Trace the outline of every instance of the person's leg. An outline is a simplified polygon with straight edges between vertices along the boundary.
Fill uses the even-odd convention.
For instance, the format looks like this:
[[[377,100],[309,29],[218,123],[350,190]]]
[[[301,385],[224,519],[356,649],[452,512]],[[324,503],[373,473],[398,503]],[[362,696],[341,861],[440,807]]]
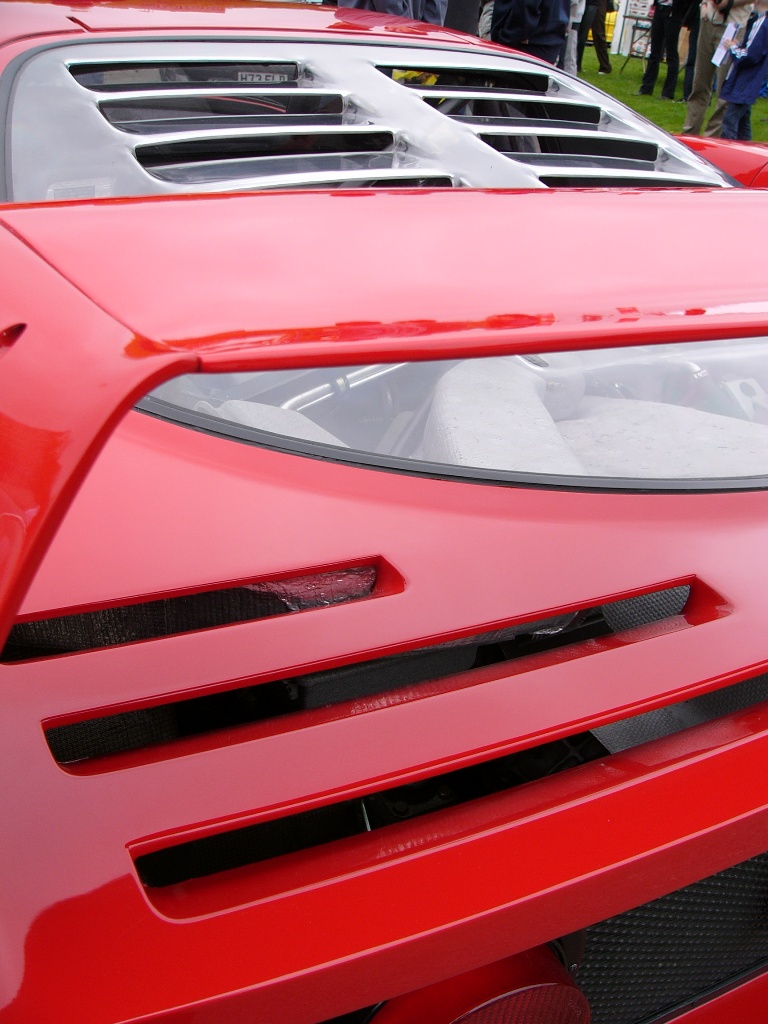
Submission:
[[[738,139],[738,134],[740,125],[741,111],[741,105],[733,103],[726,103],[722,123],[722,138],[732,140]]]
[[[555,62],[555,66],[561,69],[565,69],[565,63],[568,39],[570,32],[570,22],[566,32],[566,36],[558,52],[557,58]]]
[[[720,97],[721,93],[730,65],[730,59],[726,59],[716,70],[716,101],[714,109],[703,134],[707,137],[720,137],[724,112],[726,103]]]
[[[598,3],[592,27],[593,42],[599,65],[599,73],[608,74],[612,71],[606,39],[605,30],[606,0],[598,0]]]
[[[571,28],[566,40],[565,47],[565,51],[563,67],[566,72],[575,76],[577,73],[577,57],[578,35],[579,23],[575,23]]]
[[[739,128],[738,139],[744,141],[752,141],[751,115],[751,105],[744,103]]]
[[[577,59],[577,69],[580,74],[582,68],[583,54],[594,19],[597,8],[597,2],[586,4],[584,14],[579,27],[578,36]]]
[[[493,12],[493,0],[489,0],[483,8],[480,17],[478,27],[478,34],[480,38],[490,40],[491,27]]]
[[[687,107],[685,122],[682,129],[682,134],[700,135],[705,116],[711,100],[715,68],[711,60],[723,34],[724,26],[717,26],[703,18],[700,24],[693,84]]]
[[[663,8],[656,6],[652,17],[650,33],[650,51],[638,93],[644,95],[651,95],[655,86],[661,60],[663,56],[665,35],[665,20]]]
[[[671,12],[664,18],[664,36],[667,64],[667,74],[661,94],[663,98],[673,100],[675,93],[679,71],[679,60],[678,45],[681,23],[680,19],[673,17]]]
[[[696,57],[699,31],[700,19],[696,18],[693,26],[690,30],[688,55],[685,67],[683,89],[683,100],[687,103],[692,89]]]

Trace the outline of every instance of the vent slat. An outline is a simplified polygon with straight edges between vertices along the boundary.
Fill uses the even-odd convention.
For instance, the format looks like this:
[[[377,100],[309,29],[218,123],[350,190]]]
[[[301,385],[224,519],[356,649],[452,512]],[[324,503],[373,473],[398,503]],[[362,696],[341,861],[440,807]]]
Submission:
[[[236,99],[244,101],[265,96],[265,87],[261,85],[249,85],[233,90],[231,84],[203,86],[197,83],[182,92],[176,89],[171,89],[161,82],[154,86],[150,85],[140,89],[110,90],[102,96],[94,95],[100,109],[155,102],[160,103],[171,102],[175,105],[210,99]],[[345,90],[339,84],[330,90],[299,85],[281,85],[268,88],[267,93],[269,98],[277,101],[290,98],[346,96]]]
[[[510,113],[491,115],[469,115],[453,114],[449,115],[453,121],[483,128],[493,128],[506,129],[522,122],[534,128],[550,128],[560,131],[572,131],[575,123],[582,129],[587,128],[594,132],[598,130],[598,123],[581,120],[572,120],[555,116],[530,116],[519,113]],[[559,110],[557,114],[564,113]]]
[[[142,883],[150,889],[162,888],[311,849],[344,839],[348,839],[470,802],[577,766],[604,756],[608,752],[590,733],[583,733],[536,748],[444,774],[420,783],[372,793],[359,800],[350,800],[185,842],[135,857],[136,870]]]
[[[540,176],[541,182],[551,188],[602,188],[613,187],[636,188],[685,188],[701,187],[701,183],[694,180],[649,172],[644,176],[608,169],[602,172],[590,168],[588,173],[581,174],[565,173],[561,175],[545,174]]]
[[[572,147],[571,152],[577,152],[579,147],[584,147],[596,152],[598,146],[608,155],[633,155],[638,159],[655,160],[659,154],[656,143],[633,139],[627,136],[591,130],[571,129],[565,132],[553,125],[547,124],[536,128],[535,135],[542,140],[551,140],[561,147]],[[526,123],[518,124],[512,119],[508,126],[493,126],[485,127],[477,134],[491,145],[495,137],[508,135],[521,136],[533,135],[532,126]]]
[[[459,183],[451,177],[440,172],[403,171],[386,167],[377,168],[372,166],[366,169],[347,169],[319,170],[315,167],[310,171],[297,170],[268,172],[237,176],[222,168],[217,179],[213,174],[192,176],[194,171],[201,171],[200,167],[187,168],[183,166],[176,168],[167,168],[160,172],[154,172],[158,178],[171,182],[217,185],[222,181],[227,181],[232,190],[304,189],[385,187],[425,187],[429,188],[458,187]]]
[[[373,565],[363,565],[272,581],[249,581],[236,586],[198,591],[171,597],[152,598],[144,601],[19,623],[13,626],[6,644],[0,655],[0,661],[15,661],[38,657],[48,657],[174,635],[361,599],[372,595],[377,579],[377,568]]]
[[[479,137],[496,149],[513,156],[518,152],[537,152],[570,156],[628,159],[654,164],[658,155],[657,147],[653,144],[620,137],[608,136],[602,133],[563,133],[556,130],[539,129],[533,130],[529,126],[518,128],[500,129],[490,132],[483,129]]]
[[[459,91],[469,89],[477,90],[486,96],[497,91],[531,94],[547,94],[551,80],[548,74],[526,70],[477,69],[469,67],[449,67],[415,63],[397,66],[377,65],[377,70],[403,85],[422,93]]]
[[[338,93],[315,93],[304,91],[284,92],[278,96],[262,93],[254,93],[245,97],[228,95],[192,97],[173,95],[164,97],[100,103],[99,108],[103,116],[113,125],[123,131],[139,134],[163,134],[171,137],[188,132],[214,134],[219,130],[248,129],[281,125],[338,125],[342,123],[345,105],[344,97]]]
[[[201,83],[238,88],[254,88],[284,87],[287,83],[299,81],[298,63],[291,61],[229,61],[169,60],[165,61],[116,61],[88,64],[73,64],[68,69],[77,83],[88,90],[106,93],[140,91],[156,85],[170,91],[200,88]]]
[[[417,783],[371,792],[360,798],[333,803],[315,809],[190,840],[182,840],[152,852],[134,854],[134,861],[139,878],[148,890],[161,889],[195,879],[202,879],[235,868],[261,864],[272,859],[355,837],[364,842],[365,834],[385,829],[376,842],[377,860],[398,849],[397,825],[494,796],[606,757],[612,746],[605,746],[600,728],[593,733],[583,732],[468,767],[433,776]],[[702,696],[667,705],[654,713],[630,716],[607,728],[612,738],[623,736],[617,748],[625,751],[760,704],[768,698],[768,676],[761,675]],[[386,836],[391,836],[392,847],[388,847]]]
[[[537,118],[541,120],[558,120],[568,123],[589,124],[598,125],[601,119],[600,107],[547,97],[533,101],[529,96],[517,93],[498,92],[493,95],[472,91],[461,91],[435,96],[423,92],[422,97],[430,106],[456,119],[491,117],[500,116],[504,118],[508,117]],[[471,104],[471,113],[461,114],[460,109]]]
[[[608,157],[541,153],[510,152],[503,154],[519,162],[524,163],[541,171],[552,173],[561,172],[565,174],[576,172],[614,175],[622,172],[636,177],[641,174],[650,181],[656,179],[656,172],[651,170],[645,162]]]
[[[174,118],[140,121],[112,122],[120,130],[139,135],[173,135],[180,138],[186,133],[214,133],[219,130],[226,130],[228,134],[233,130],[242,129],[257,130],[262,127],[272,131],[279,127],[284,127],[291,130],[303,127],[313,129],[323,126],[338,127],[344,124],[341,114],[306,114],[298,115],[282,113],[276,113],[271,115],[256,115],[233,118],[218,117],[207,120],[203,118]]]
[[[312,128],[291,128],[282,134],[273,129],[233,135],[225,133],[194,139],[175,136],[173,140],[137,147],[136,158],[145,169],[159,168],[182,164],[210,163],[231,160],[258,160],[281,157],[306,158],[331,154],[340,155],[364,153],[379,153],[393,148],[395,140],[394,133],[384,130],[362,130],[347,126],[342,130],[320,126]]]
[[[632,598],[514,625],[446,643],[415,648],[406,653],[368,660],[298,676],[286,677],[209,695],[198,695],[182,700],[47,728],[46,736],[54,758],[63,764],[93,759],[285,715],[368,698],[432,681],[454,677],[466,686],[472,681],[463,675],[479,664],[501,664],[556,648],[562,648],[640,625],[646,625],[680,614],[688,601],[691,586],[683,585]],[[129,615],[121,614],[118,627],[124,631],[133,625]],[[57,636],[63,627],[52,619]],[[105,628],[97,617],[96,628]],[[42,631],[53,627],[43,622]],[[72,627],[81,630],[79,621]]]
[[[250,182],[263,188],[270,179],[276,187],[321,184],[327,181],[363,180],[373,177],[380,178],[390,172],[394,175],[420,176],[418,165],[410,166],[405,162],[396,163],[396,154],[339,153],[339,154],[298,155],[279,157],[262,157],[252,160],[215,161],[191,164],[182,163],[152,168],[151,173],[162,180],[185,185],[194,184],[209,184],[226,181],[233,187],[245,188]],[[445,177],[443,172],[436,171],[437,177]]]

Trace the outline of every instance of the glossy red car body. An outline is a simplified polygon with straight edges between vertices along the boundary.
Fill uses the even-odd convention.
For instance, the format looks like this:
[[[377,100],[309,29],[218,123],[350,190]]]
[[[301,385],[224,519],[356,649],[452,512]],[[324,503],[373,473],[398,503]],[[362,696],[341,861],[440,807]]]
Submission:
[[[763,781],[768,725],[763,706],[504,794],[400,826],[383,847],[376,835],[161,890],[146,890],[135,877],[134,858],[170,842],[271,818],[439,772],[734,682],[768,665],[763,628],[763,583],[753,566],[764,546],[766,493],[666,494],[575,493],[430,480],[339,465],[238,445],[126,411],[163,378],[190,371],[368,361],[754,335],[768,328],[762,274],[724,271],[713,285],[706,241],[735,221],[768,226],[768,205],[760,192],[716,193],[318,193],[56,205],[2,210],[3,308],[2,479],[3,630],[13,620],[373,560],[386,569],[377,592],[360,603],[97,651],[2,666],[3,972],[3,1022],[250,1021],[314,1022],[435,983],[578,929],[762,852],[768,844],[768,789]],[[62,769],[51,757],[40,727],[386,653],[677,581],[693,584],[685,615],[610,642],[583,644],[500,671],[493,669],[352,715],[343,705]],[[671,209],[692,241],[691,258],[654,286],[643,272],[655,246],[642,240],[595,280],[572,274],[583,230],[600,213],[628,234]],[[502,258],[462,268],[453,288],[429,261],[414,291],[409,268],[385,258],[404,220],[418,252],[465,236],[491,255],[505,251],[496,225],[510,218],[528,228],[528,259],[518,267],[513,292]],[[327,253],[298,307],[282,271],[292,243],[273,228],[285,216],[299,217]],[[753,1013],[765,997],[764,976],[681,1018],[712,1021],[713,1004]],[[570,220],[574,232],[554,251],[535,228],[547,216]],[[254,276],[247,253],[271,238],[271,266]],[[353,244],[356,253],[339,290],[333,269]],[[538,269],[545,259],[553,277],[574,283],[554,293]],[[197,245],[190,247],[183,226],[193,223]],[[363,203],[370,230],[356,230]],[[482,565],[482,586],[464,585]]]
[[[211,0],[185,0],[181,2],[154,0],[149,7],[116,0],[112,3],[87,0],[2,0],[2,22],[0,26],[0,73],[19,56],[29,53],[30,49],[68,40],[98,36],[121,38],[130,32],[132,38],[167,38],[169,31],[182,33],[187,38],[233,37],[249,31],[289,38],[311,34],[313,38],[365,38],[373,42],[406,39],[428,46],[456,45],[481,52],[506,51],[492,43],[419,22],[408,22],[396,17],[342,8],[234,0],[218,3]],[[725,140],[683,136],[680,141],[748,188],[768,186],[768,150],[761,144],[735,143]]]
[[[387,472],[233,442],[145,415],[131,407],[160,382],[185,373],[328,366],[752,337],[768,334],[762,239],[768,234],[768,194],[744,190],[528,192],[413,189],[133,199],[0,207],[0,633],[3,642],[14,624],[355,566],[375,565],[378,583],[366,600],[48,658],[0,662],[0,866],[0,1023],[316,1024],[383,1003],[375,1024],[451,1021],[501,992],[573,986],[547,944],[755,857],[768,849],[768,713],[765,703],[534,782],[365,834],[163,887],[144,884],[136,862],[157,850],[426,779],[737,683],[768,670],[761,557],[766,548],[766,491],[651,494],[504,486]],[[635,629],[376,696],[61,765],[52,755],[47,730],[405,652],[679,584],[692,587],[683,613]],[[378,16],[243,4],[154,6],[155,20],[133,5],[2,3],[0,65],[63,34],[273,31],[397,39],[405,23]],[[758,967],[669,1012],[686,1024],[762,1018],[768,978]],[[619,259],[586,261],[584,243],[603,222],[622,243]],[[659,230],[672,222],[689,250],[658,274]],[[748,223],[740,258],[713,266],[713,244]],[[423,44],[485,45],[423,26],[409,26]],[[755,162],[720,164],[744,182],[758,180]],[[297,274],[298,234],[312,267]],[[456,251],[479,256],[445,262]]]
[[[768,186],[768,146],[762,143],[735,142],[730,140],[691,136],[685,136],[680,139],[693,150],[729,174],[743,185],[755,188]]]

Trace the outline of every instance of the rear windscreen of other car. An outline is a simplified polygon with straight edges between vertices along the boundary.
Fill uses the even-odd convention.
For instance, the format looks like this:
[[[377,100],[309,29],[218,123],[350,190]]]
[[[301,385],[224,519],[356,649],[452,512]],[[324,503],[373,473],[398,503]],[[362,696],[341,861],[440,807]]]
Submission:
[[[764,486],[768,478],[768,338],[711,343],[689,343],[563,353],[266,372],[184,376],[160,387],[141,406],[149,412],[207,431],[258,444],[364,464],[437,475],[558,485],[692,489]]]

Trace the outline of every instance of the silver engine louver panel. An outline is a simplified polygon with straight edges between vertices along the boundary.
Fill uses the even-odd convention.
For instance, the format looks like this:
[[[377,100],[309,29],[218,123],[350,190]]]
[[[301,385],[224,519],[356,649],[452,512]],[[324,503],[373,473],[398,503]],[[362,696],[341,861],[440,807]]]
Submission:
[[[520,188],[618,186],[723,186],[728,179],[681,144],[598,90],[553,68],[516,55],[436,47],[261,39],[243,42],[150,41],[77,43],[36,53],[18,72],[11,109],[11,198],[16,201],[278,188],[421,187]]]

